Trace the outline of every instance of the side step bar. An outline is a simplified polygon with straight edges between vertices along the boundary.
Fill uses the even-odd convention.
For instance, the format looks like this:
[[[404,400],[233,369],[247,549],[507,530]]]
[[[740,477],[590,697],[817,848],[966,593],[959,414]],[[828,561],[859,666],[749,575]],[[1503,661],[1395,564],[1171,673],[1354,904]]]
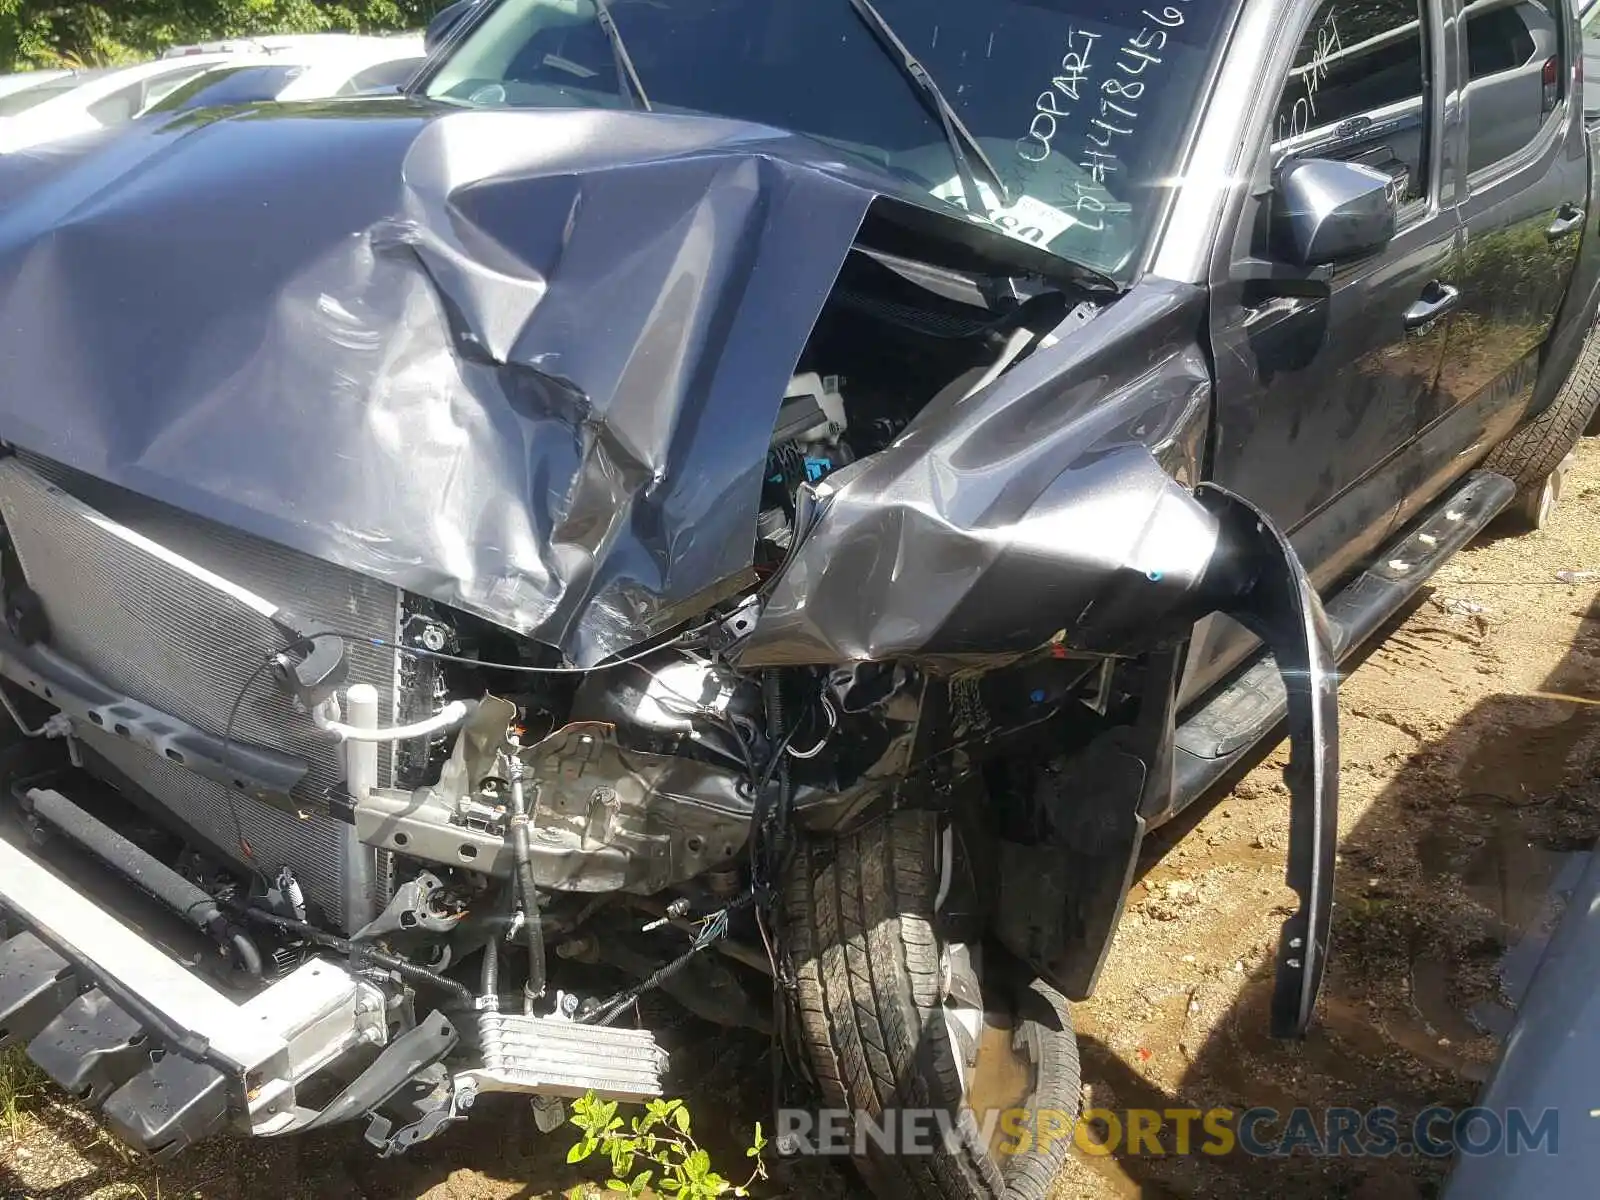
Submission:
[[[1515,495],[1515,485],[1503,476],[1480,470],[1469,475],[1453,494],[1380,554],[1374,564],[1324,605],[1338,660],[1342,663],[1410,600],[1436,571],[1502,511]],[[1169,819],[1201,797],[1246,759],[1250,751],[1286,719],[1288,698],[1272,655],[1264,654],[1181,723],[1175,733],[1172,806],[1163,816]]]

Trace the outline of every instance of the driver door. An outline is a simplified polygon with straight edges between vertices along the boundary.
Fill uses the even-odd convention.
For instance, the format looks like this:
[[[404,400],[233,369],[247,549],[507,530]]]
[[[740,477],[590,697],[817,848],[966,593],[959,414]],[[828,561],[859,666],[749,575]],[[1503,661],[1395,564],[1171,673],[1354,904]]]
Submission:
[[[1257,155],[1256,183],[1214,265],[1209,329],[1217,380],[1212,479],[1265,509],[1289,538],[1318,588],[1325,591],[1372,553],[1389,531],[1401,499],[1398,457],[1416,433],[1415,414],[1438,385],[1458,269],[1458,227],[1452,198],[1441,195],[1437,151],[1441,88],[1434,85],[1438,26],[1429,0],[1322,0],[1298,8],[1298,46]],[[1309,157],[1356,161],[1389,173],[1401,198],[1397,235],[1387,248],[1365,259],[1311,272],[1290,272],[1273,261],[1268,238],[1272,180],[1283,163]],[[1197,628],[1183,693],[1185,702],[1203,693],[1250,653],[1256,642],[1231,620],[1215,619]]]

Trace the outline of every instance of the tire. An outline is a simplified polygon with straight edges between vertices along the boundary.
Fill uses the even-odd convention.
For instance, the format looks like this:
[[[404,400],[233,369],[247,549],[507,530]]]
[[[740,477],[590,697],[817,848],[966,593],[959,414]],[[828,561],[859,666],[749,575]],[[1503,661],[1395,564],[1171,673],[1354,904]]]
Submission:
[[[1524,529],[1540,528],[1559,489],[1559,478],[1550,483],[1578,441],[1590,427],[1600,406],[1600,326],[1588,333],[1574,368],[1547,409],[1490,451],[1482,466],[1510,478],[1517,486],[1518,492],[1507,513],[1507,522]]]
[[[1020,971],[991,971],[982,1002],[987,1026],[978,1038],[978,1057],[969,1068],[944,1004],[945,954],[934,920],[942,857],[939,818],[926,812],[900,812],[840,839],[814,840],[799,848],[785,885],[786,935],[797,980],[798,1034],[816,1076],[825,1108],[850,1110],[874,1118],[903,1109],[940,1109],[952,1114],[954,1137],[933,1136],[934,1152],[896,1157],[868,1138],[855,1141],[868,1152],[853,1159],[874,1192],[887,1200],[1043,1200],[1070,1149],[1080,1096],[1078,1052],[1067,1001],[1049,985]],[[992,1142],[967,1103],[969,1082],[986,1076],[986,1055],[1000,1055],[1007,1065],[1026,1064],[1013,1093],[986,1101],[996,1113],[1020,1106],[1036,1116],[1050,1110],[1060,1137],[1029,1139],[1021,1153],[995,1153],[994,1143],[1020,1148],[991,1116]]]

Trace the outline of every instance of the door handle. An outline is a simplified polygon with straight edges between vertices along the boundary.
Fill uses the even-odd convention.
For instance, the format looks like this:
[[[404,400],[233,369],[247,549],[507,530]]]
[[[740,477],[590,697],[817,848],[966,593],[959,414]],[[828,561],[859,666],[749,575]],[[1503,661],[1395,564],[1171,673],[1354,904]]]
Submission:
[[[1584,210],[1570,203],[1565,203],[1557,210],[1556,219],[1546,230],[1547,239],[1554,242],[1581,230],[1586,215]]]
[[[1455,309],[1460,301],[1460,290],[1452,286],[1435,280],[1427,285],[1420,298],[1404,312],[1404,326],[1407,331],[1414,331]]]

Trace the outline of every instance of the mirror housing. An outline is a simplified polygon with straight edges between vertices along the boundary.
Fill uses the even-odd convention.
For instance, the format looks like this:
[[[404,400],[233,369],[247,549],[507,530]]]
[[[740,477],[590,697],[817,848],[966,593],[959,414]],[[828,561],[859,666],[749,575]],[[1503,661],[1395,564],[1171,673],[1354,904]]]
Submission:
[[[1300,268],[1327,266],[1363,258],[1383,248],[1394,238],[1397,229],[1398,187],[1393,177],[1365,165],[1330,159],[1303,159],[1286,164],[1278,174],[1272,208],[1272,232],[1278,256]]]

